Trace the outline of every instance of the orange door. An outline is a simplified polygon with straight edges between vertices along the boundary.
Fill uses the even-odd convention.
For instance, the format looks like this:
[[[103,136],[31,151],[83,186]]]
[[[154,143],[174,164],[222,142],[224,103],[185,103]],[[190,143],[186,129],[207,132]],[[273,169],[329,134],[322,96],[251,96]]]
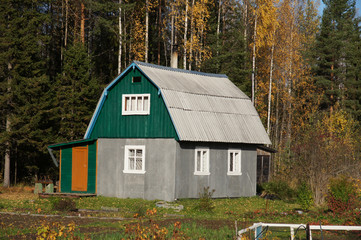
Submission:
[[[87,187],[88,167],[88,151],[87,147],[74,147],[72,150],[72,191],[87,191]]]

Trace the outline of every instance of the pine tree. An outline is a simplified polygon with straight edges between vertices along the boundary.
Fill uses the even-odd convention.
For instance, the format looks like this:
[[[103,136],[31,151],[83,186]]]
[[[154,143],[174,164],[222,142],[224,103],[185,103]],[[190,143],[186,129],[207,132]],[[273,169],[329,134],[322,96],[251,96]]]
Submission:
[[[214,5],[218,7],[221,6],[223,10],[220,11],[216,8],[211,8],[213,12],[210,15],[210,28],[206,44],[212,51],[211,58],[203,62],[201,70],[205,72],[220,73],[226,74],[237,86],[250,95],[250,89],[251,91],[250,83],[247,78],[250,71],[250,67],[246,50],[243,32],[242,29],[244,28],[242,20],[242,7],[235,2],[231,1],[223,1],[222,5],[215,3]],[[218,12],[222,13],[220,17],[218,19]]]
[[[48,73],[48,53],[47,45],[49,41],[49,32],[47,31],[49,24],[49,5],[42,2],[33,3],[33,1],[24,1],[20,2],[12,1],[2,1],[0,7],[2,16],[5,21],[1,24],[1,55],[0,59],[1,69],[1,90],[2,94],[0,102],[4,118],[5,129],[0,131],[0,145],[5,147],[4,185],[9,187],[11,179],[17,180],[18,171],[22,171],[21,176],[26,176],[25,170],[29,167],[36,165],[41,166],[39,160],[44,159],[45,145],[52,133],[52,124],[49,123],[51,107],[51,97],[49,94],[50,84],[50,79]]]
[[[360,51],[359,46],[360,38],[359,21],[356,17],[355,1],[349,0],[324,0],[326,7],[323,13],[320,33],[317,37],[314,52],[315,65],[313,70],[316,76],[316,83],[320,89],[324,92],[320,108],[323,109],[329,109],[333,111],[335,107],[340,107],[348,110],[352,112],[356,118],[360,119],[360,91],[361,93],[359,66]]]
[[[58,135],[63,140],[73,140],[82,138],[96,105],[96,103],[99,97],[101,87],[96,79],[91,76],[91,59],[87,54],[86,47],[81,42],[77,42],[66,51],[64,57],[64,65],[63,72],[58,77],[53,89],[56,93],[56,111],[60,123]]]

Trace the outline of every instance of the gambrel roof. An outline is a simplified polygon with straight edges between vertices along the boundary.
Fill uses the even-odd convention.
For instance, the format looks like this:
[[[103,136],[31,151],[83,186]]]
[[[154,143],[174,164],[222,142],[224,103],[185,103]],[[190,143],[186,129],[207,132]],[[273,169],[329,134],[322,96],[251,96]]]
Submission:
[[[248,96],[246,95],[228,79],[227,75],[215,74],[210,74],[166,67],[140,62],[133,62],[130,66],[105,89],[90,123],[84,138],[89,138],[91,132],[108,92],[122,77],[129,69],[138,68],[144,75],[150,81],[158,88],[158,92],[162,96],[178,135],[179,141],[216,142],[245,143],[254,144],[271,144],[270,140],[264,128],[257,112]]]

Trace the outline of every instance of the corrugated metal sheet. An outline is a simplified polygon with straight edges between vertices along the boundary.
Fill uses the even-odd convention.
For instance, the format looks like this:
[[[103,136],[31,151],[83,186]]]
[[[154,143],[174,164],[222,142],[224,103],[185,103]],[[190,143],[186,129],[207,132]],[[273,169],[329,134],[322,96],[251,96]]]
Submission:
[[[249,98],[239,89],[224,75],[207,74],[163,67],[146,63],[134,62],[151,81],[155,83],[162,93],[165,102],[181,141],[229,142],[234,143],[267,144],[271,143],[269,138],[263,126],[258,114]]]
[[[174,90],[180,92],[184,92],[197,94],[204,95],[223,96],[239,98],[248,98],[248,96],[246,95],[229,80],[226,75],[216,74],[209,74],[163,67],[151,64],[139,62],[135,62],[138,66],[149,78],[152,81],[160,88],[163,89]]]

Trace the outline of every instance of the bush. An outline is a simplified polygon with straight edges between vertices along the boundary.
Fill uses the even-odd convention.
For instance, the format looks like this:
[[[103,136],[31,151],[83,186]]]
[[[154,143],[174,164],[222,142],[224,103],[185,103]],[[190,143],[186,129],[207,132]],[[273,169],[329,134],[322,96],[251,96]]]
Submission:
[[[144,205],[140,203],[136,205],[135,208],[137,216],[142,217],[146,215],[147,209],[145,205],[144,207]]]
[[[52,205],[52,209],[58,211],[65,212],[72,211],[76,210],[76,204],[74,200],[69,198],[55,198],[51,200]]]
[[[275,180],[277,181],[272,181],[264,184],[263,186],[264,190],[263,195],[274,195],[281,199],[282,200],[292,200],[295,196],[295,192],[285,181],[279,180]]]
[[[213,192],[214,194],[215,190],[209,191],[209,185],[208,187],[204,187],[203,192],[200,192],[199,195],[199,201],[197,207],[196,205],[196,209],[200,210],[201,211],[212,212],[214,208],[214,206],[212,200]]]
[[[312,192],[310,188],[307,184],[303,182],[299,187],[297,191],[297,201],[301,206],[303,209],[308,210],[313,204],[313,199]]]
[[[329,184],[328,195],[326,199],[328,207],[332,212],[339,214],[348,213],[354,210],[357,206],[357,191],[354,184],[353,180],[343,176],[337,178],[331,179]]]

